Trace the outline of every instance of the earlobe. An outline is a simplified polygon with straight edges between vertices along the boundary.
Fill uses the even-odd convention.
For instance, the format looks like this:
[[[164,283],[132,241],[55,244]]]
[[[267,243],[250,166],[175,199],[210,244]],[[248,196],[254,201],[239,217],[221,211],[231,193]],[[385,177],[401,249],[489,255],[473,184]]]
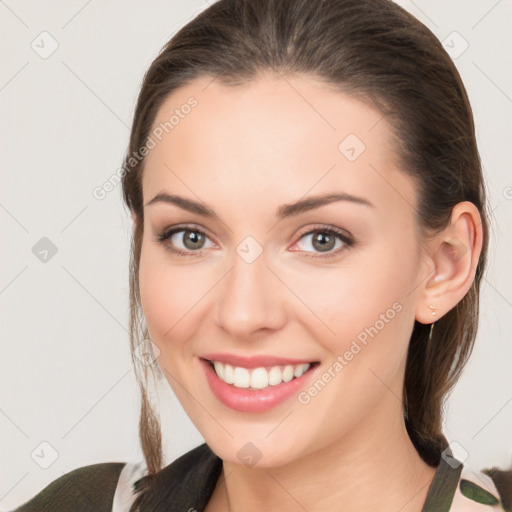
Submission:
[[[473,203],[465,201],[458,204],[453,208],[449,224],[429,242],[429,250],[430,268],[434,267],[434,272],[424,280],[421,299],[418,304],[416,314],[416,320],[421,323],[429,324],[437,320],[458,304],[469,290],[473,282],[482,247],[483,237],[480,213]]]

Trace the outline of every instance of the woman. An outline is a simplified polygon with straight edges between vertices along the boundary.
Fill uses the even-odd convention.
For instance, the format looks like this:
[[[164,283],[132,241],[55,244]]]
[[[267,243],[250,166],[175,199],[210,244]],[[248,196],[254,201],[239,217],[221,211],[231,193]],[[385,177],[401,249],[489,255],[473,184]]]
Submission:
[[[171,39],[146,73],[136,108],[123,175],[124,198],[134,222],[131,267],[131,349],[142,393],[140,436],[146,467],[117,464],[88,466],[64,476],[18,510],[64,509],[84,498],[83,510],[201,510],[210,511],[271,510],[418,511],[488,510],[488,504],[507,506],[501,483],[506,472],[488,473],[487,491],[461,479],[462,464],[454,456],[442,430],[442,405],[471,353],[477,329],[479,288],[486,262],[487,236],[486,201],[470,103],[456,68],[436,37],[405,10],[386,0],[221,0],[202,12]],[[146,389],[151,376],[166,379],[206,442],[163,469],[160,424]],[[86,481],[91,489],[78,498],[74,490]]]

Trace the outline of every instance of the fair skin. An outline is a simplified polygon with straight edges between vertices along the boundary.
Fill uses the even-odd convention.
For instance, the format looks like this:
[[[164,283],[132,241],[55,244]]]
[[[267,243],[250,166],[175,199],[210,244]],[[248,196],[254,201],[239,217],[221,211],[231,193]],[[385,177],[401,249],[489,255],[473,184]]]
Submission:
[[[436,307],[436,320],[451,309],[470,289],[482,241],[478,210],[469,202],[458,204],[447,229],[424,241],[415,216],[416,188],[412,179],[399,169],[390,126],[378,111],[309,77],[289,76],[284,80],[268,72],[240,88],[227,87],[209,78],[197,79],[171,94],[160,108],[154,126],[164,123],[192,95],[199,103],[147,155],[143,177],[144,229],[139,278],[142,305],[150,337],[161,353],[157,360],[170,386],[211,449],[223,460],[223,472],[206,510],[210,511],[318,511],[322,510],[420,512],[436,470],[423,462],[407,435],[403,419],[402,389],[407,350],[414,322],[432,323],[431,304]],[[210,388],[198,360],[201,354],[220,351],[240,355],[263,354],[319,361],[308,382],[317,380],[368,326],[372,326],[395,304],[400,308],[327,385],[305,405],[295,396],[265,412],[237,412],[219,401]],[[338,201],[277,221],[277,208],[307,197],[342,192],[362,199],[366,202]],[[161,192],[181,196],[210,207],[217,216],[208,218],[165,202],[147,203]],[[185,244],[183,231],[162,243],[155,239],[162,231],[187,223],[207,233],[202,249]],[[326,254],[309,233],[337,227],[355,241],[350,247],[340,238]],[[356,134],[366,149],[352,162],[337,147],[350,134]],[[235,249],[249,235],[263,250],[256,260],[248,264]],[[262,455],[252,468],[243,464],[236,454],[249,441]],[[171,246],[190,254],[181,258],[165,248]],[[466,248],[454,257],[450,247]]]

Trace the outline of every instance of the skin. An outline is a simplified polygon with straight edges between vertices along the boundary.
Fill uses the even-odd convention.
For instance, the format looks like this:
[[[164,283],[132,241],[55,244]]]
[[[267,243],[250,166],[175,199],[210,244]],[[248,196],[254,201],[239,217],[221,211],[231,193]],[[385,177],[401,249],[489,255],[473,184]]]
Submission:
[[[454,209],[450,225],[435,237],[424,239],[416,217],[416,185],[400,168],[391,129],[379,111],[311,77],[294,75],[284,78],[264,72],[246,86],[229,87],[204,76],[173,92],[160,108],[154,126],[164,122],[193,95],[199,104],[147,154],[143,179],[144,205],[160,192],[179,195],[208,205],[218,217],[206,218],[161,201],[144,207],[144,228],[139,277],[142,306],[151,339],[160,352],[158,362],[166,378],[187,413],[213,451],[223,459],[223,472],[206,510],[243,511],[278,510],[282,512],[331,510],[358,511],[420,512],[435,471],[421,460],[405,430],[401,397],[408,344],[415,320],[428,324],[446,313],[469,291],[482,243],[478,212],[471,203],[461,203]],[[401,309],[306,406],[294,397],[264,413],[240,413],[225,406],[212,394],[197,357],[213,351],[244,355],[267,354],[321,362],[315,374],[321,376],[365,328],[371,326],[397,302]],[[275,212],[278,207],[317,194],[345,192],[368,200],[372,206],[341,200],[277,222]],[[189,222],[208,234],[201,250],[183,244],[183,231],[163,244],[155,240],[163,230]],[[307,233],[331,227],[347,231],[356,243],[350,247],[337,238],[336,245],[325,254]],[[367,147],[354,162],[349,161],[337,148],[348,134],[355,134]],[[250,265],[236,253],[236,247],[250,234],[264,252]],[[236,455],[247,442],[253,443],[262,454],[255,467],[246,467]],[[180,258],[165,248],[171,245],[192,255]],[[464,247],[456,259],[448,247]],[[434,319],[429,304],[437,307]]]

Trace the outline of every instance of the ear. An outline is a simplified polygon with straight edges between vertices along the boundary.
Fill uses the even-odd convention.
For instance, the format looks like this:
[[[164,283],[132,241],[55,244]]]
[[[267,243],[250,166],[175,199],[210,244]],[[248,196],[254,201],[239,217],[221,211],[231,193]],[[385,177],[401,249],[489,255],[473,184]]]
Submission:
[[[460,302],[469,290],[473,282],[483,243],[483,232],[480,213],[473,203],[466,201],[458,204],[453,208],[449,224],[439,233],[427,242],[426,264],[429,271],[427,276],[423,283],[416,309],[416,321],[425,324],[431,324],[448,312]]]

